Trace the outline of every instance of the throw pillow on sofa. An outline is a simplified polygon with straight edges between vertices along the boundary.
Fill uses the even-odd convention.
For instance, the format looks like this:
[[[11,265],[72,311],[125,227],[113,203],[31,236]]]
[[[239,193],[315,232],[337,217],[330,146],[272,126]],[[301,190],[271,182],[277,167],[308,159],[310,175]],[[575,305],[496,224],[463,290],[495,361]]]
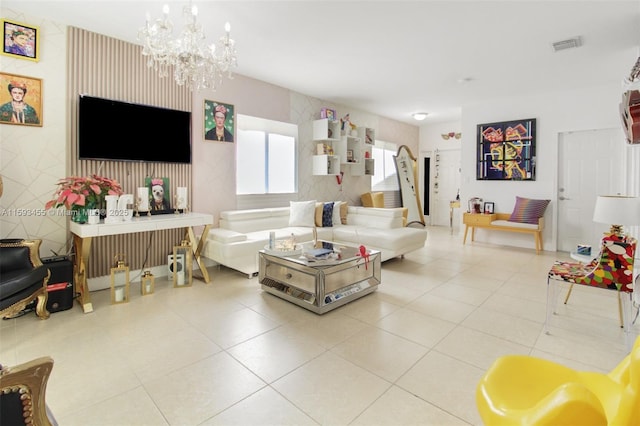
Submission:
[[[289,226],[315,227],[315,215],[316,203],[315,199],[310,201],[306,201],[298,202],[290,201],[290,207]]]
[[[334,203],[332,202],[326,202],[328,203],[324,203],[323,207],[322,222],[322,227],[332,227],[333,225],[333,215]]]
[[[542,217],[550,201],[550,200],[529,199],[516,196],[516,203],[513,212],[508,220],[513,222],[533,224],[537,225],[540,217]]]
[[[332,223],[333,226],[336,226],[342,224],[341,214],[342,206],[346,206],[346,202],[342,201],[336,201],[333,206]]]
[[[332,209],[332,220],[330,225],[323,225],[323,214],[325,207],[325,203],[320,202],[316,202],[315,213],[315,226],[319,227],[332,226],[337,226],[342,224],[346,224],[346,220],[348,208],[347,202],[343,201],[334,201]]]

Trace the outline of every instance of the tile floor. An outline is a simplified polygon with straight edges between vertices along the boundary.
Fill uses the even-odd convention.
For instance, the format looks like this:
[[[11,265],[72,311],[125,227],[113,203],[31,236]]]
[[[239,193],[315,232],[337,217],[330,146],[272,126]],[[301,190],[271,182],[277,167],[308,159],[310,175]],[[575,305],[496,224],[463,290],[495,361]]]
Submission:
[[[474,403],[475,386],[485,370],[500,355],[512,353],[529,354],[558,361],[575,368],[607,372],[626,355],[624,336],[617,323],[617,303],[613,292],[577,286],[567,306],[561,304],[549,336],[544,331],[547,271],[555,259],[568,257],[551,251],[537,256],[533,250],[474,243],[462,246],[460,235],[450,235],[448,228],[428,227],[429,236],[425,248],[382,264],[382,283],[375,293],[321,316],[262,292],[257,281],[228,269],[211,267],[212,283],[195,282],[192,288],[173,289],[165,278],[157,278],[156,293],[142,298],[134,285],[130,304],[109,305],[109,290],[92,293],[95,312],[84,315],[77,303],[72,310],[55,313],[45,322],[31,314],[17,319],[0,321],[0,362],[11,365],[45,355],[53,356],[55,362],[46,397],[61,426],[85,425],[481,425]]]

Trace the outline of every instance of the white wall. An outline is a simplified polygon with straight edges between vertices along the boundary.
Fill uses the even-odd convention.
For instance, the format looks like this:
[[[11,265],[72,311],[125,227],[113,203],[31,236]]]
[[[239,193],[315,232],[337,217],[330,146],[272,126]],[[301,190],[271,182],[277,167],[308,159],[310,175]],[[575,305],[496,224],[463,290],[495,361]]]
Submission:
[[[424,157],[432,158],[430,175],[432,186],[435,181],[435,162],[434,160],[436,151],[460,151],[462,147],[462,139],[456,139],[452,137],[448,139],[444,139],[441,135],[452,133],[461,133],[461,124],[458,120],[427,125],[420,126],[420,148],[418,157],[420,190],[422,202],[426,203],[425,197],[422,197],[425,188],[423,188],[424,176]],[[457,189],[461,187],[461,182],[443,182],[444,175],[442,173],[439,182],[440,191],[439,196],[435,194],[432,187],[430,191],[430,215],[428,223],[432,225],[441,226],[445,225],[449,227],[449,201],[452,201],[455,197]],[[459,220],[460,213],[457,209],[454,213],[454,220]],[[442,165],[447,167],[450,165]]]
[[[67,136],[66,68],[66,29],[48,20],[23,14],[17,11],[1,8],[2,17],[12,21],[26,23],[40,28],[40,60],[36,62],[12,57],[0,56],[1,71],[4,73],[42,79],[42,127],[0,124],[0,171],[4,184],[4,192],[0,201],[0,238],[42,238],[41,256],[52,256],[52,250],[58,252],[67,250],[67,219],[62,216],[41,215],[45,204],[53,195],[58,179],[65,176]],[[0,91],[8,95],[7,87],[0,87]],[[28,92],[25,101],[29,102]]]
[[[204,141],[202,125],[202,107],[205,99],[234,104],[237,113],[296,124],[299,126],[298,143],[298,193],[290,195],[292,200],[345,201],[352,205],[360,205],[360,195],[371,190],[371,176],[350,176],[349,166],[341,165],[345,172],[340,186],[334,176],[312,176],[312,156],[315,152],[315,144],[312,140],[312,121],[320,118],[321,107],[335,108],[338,118],[350,113],[351,122],[359,126],[376,128],[376,137],[382,139],[408,145],[414,151],[418,146],[418,127],[340,105],[335,104],[239,75],[232,80],[228,80],[215,91],[194,93],[193,122],[193,211],[213,213],[216,223],[220,212],[239,208],[235,192],[235,144]],[[266,206],[288,206],[288,197],[265,197]]]
[[[519,97],[496,99],[474,105],[467,106],[462,109],[462,182],[461,199],[464,205],[469,198],[476,196],[495,203],[496,212],[511,212],[515,203],[515,196],[543,199],[550,199],[551,203],[545,214],[546,227],[543,237],[546,250],[555,250],[557,242],[556,224],[557,164],[558,136],[561,132],[610,128],[620,126],[619,105],[622,93],[621,85],[609,85],[580,90],[554,93],[523,98]],[[476,181],[476,128],[478,124],[528,118],[537,118],[537,141],[536,145],[537,167],[535,181]],[[478,230],[475,240],[530,248],[534,247],[532,239],[525,235]]]

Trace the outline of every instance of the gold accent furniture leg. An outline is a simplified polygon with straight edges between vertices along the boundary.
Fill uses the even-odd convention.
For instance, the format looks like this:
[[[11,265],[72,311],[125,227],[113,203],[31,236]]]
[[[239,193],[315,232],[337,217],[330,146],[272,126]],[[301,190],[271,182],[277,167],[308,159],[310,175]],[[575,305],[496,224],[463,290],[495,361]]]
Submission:
[[[193,258],[197,264],[203,276],[203,279],[207,284],[211,282],[209,277],[208,272],[201,256],[202,251],[208,235],[211,225],[205,225],[201,235],[200,236],[200,240],[196,246],[197,238],[196,240],[195,234],[192,227],[187,227],[187,238],[191,243],[192,248],[193,252]]]
[[[84,313],[88,313],[93,312],[93,308],[87,282],[87,267],[92,241],[92,237],[82,238],[74,234],[74,245],[75,249],[74,266],[74,289],[76,294],[78,294],[78,300],[83,309]]]

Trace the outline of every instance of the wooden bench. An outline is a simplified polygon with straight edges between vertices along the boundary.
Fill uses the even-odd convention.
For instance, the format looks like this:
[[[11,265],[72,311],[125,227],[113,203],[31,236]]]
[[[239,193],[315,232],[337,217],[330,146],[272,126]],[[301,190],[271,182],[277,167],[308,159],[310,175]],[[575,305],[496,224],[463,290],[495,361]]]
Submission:
[[[538,255],[543,248],[542,232],[544,228],[544,218],[540,217],[537,225],[524,223],[512,222],[507,221],[511,215],[510,213],[495,213],[491,214],[477,213],[464,213],[463,217],[463,221],[465,228],[463,244],[465,244],[469,227],[471,230],[471,241],[474,241],[475,233],[475,228],[491,229],[496,230],[510,232],[533,234],[535,243],[536,253]]]

